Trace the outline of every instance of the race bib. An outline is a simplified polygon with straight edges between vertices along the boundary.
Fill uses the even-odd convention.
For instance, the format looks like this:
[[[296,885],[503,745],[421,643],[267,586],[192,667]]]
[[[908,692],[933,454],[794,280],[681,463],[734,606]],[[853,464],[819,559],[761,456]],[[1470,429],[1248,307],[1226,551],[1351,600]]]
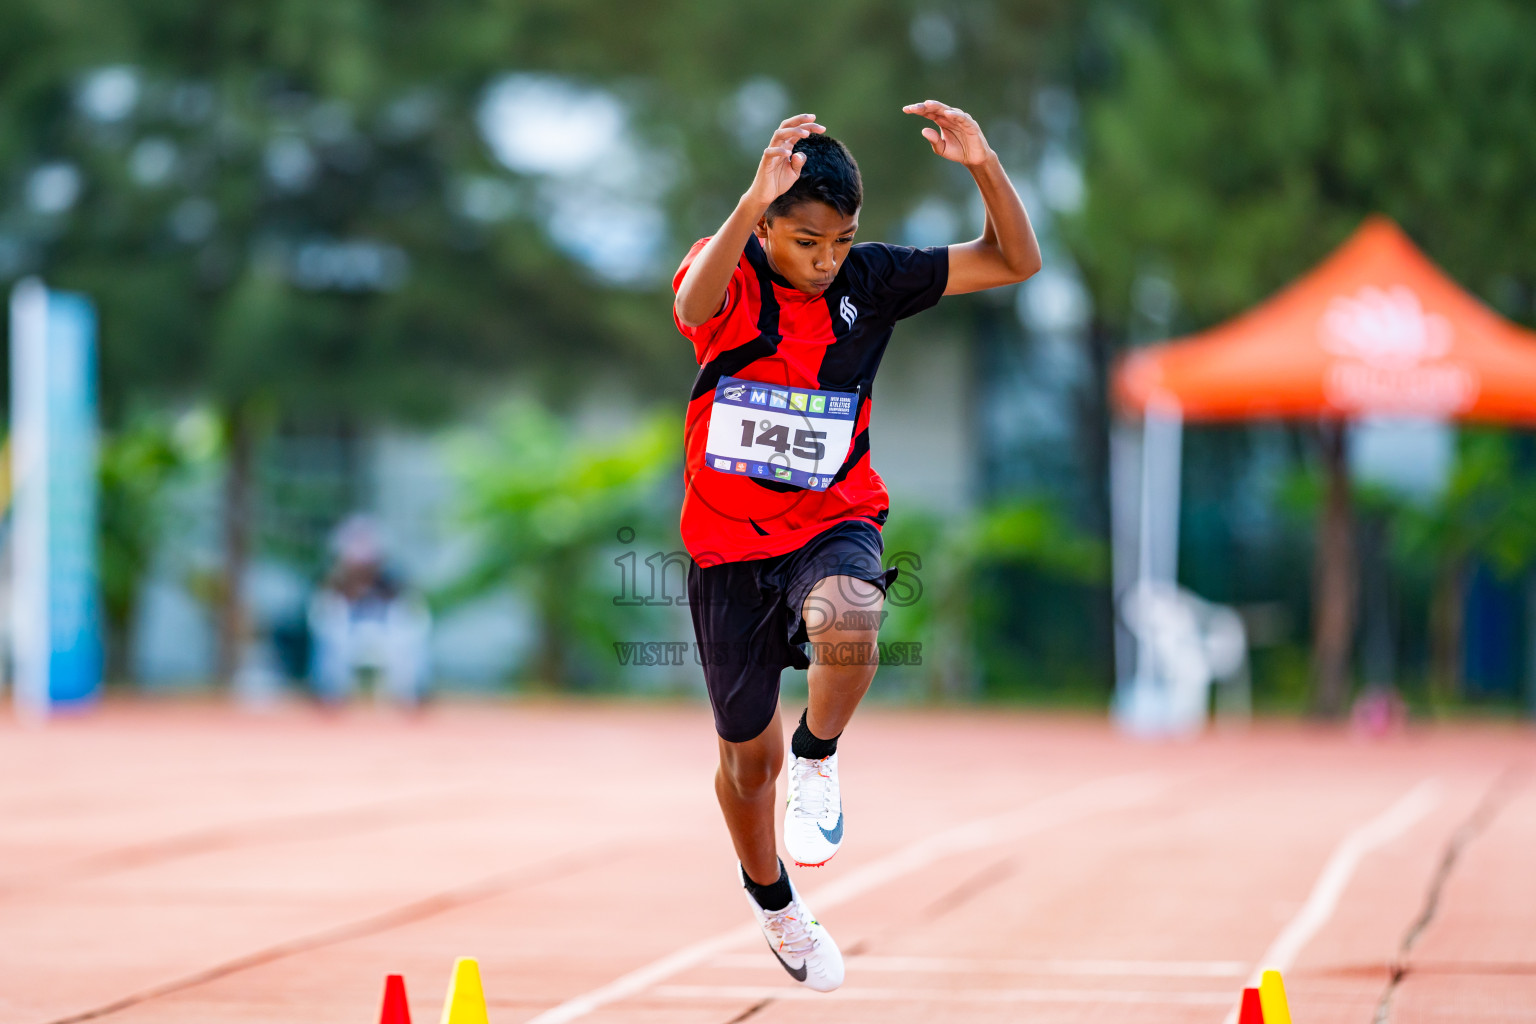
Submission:
[[[819,391],[723,377],[716,388],[706,448],[706,464],[714,470],[766,479],[801,488],[821,491],[827,489],[844,462],[851,444],[858,405],[858,392]]]

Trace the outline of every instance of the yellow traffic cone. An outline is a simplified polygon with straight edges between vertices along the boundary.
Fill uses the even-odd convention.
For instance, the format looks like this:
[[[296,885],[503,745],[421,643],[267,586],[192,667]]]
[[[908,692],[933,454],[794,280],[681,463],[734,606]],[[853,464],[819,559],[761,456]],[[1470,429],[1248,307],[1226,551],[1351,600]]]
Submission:
[[[1259,988],[1264,1024],[1292,1024],[1282,978],[1280,972],[1273,970],[1268,970],[1263,973]]]
[[[455,961],[453,973],[444,1006],[440,1024],[488,1024],[486,1005],[477,962],[474,958],[461,957]]]

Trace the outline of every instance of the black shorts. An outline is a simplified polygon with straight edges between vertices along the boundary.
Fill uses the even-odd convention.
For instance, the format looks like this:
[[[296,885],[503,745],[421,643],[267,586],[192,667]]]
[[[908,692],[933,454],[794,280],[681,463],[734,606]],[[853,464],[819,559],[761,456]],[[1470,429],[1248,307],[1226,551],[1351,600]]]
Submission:
[[[687,595],[718,735],[730,742],[744,742],[759,736],[771,721],[778,704],[780,672],[786,667],[808,669],[807,633],[802,611],[806,596],[824,577],[847,576],[870,582],[885,592],[899,571],[882,567],[883,545],[879,530],[870,521],[839,522],[795,551],[765,559],[723,563],[705,568],[690,564]]]

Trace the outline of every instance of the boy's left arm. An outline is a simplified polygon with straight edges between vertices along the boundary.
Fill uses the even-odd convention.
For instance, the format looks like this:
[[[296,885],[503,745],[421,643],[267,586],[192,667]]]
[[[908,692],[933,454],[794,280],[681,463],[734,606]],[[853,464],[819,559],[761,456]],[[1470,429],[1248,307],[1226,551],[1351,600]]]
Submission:
[[[972,241],[948,247],[948,279],[943,295],[961,294],[1021,282],[1039,270],[1042,264],[1040,248],[1021,200],[975,120],[969,114],[932,99],[904,107],[903,111],[930,119],[935,124],[921,131],[936,154],[968,167],[984,199],[986,214],[982,236]]]

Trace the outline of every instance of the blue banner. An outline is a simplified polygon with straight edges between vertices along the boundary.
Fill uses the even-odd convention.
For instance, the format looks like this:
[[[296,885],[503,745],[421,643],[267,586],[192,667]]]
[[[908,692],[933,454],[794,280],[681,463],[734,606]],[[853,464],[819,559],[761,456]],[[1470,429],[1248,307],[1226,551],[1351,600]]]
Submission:
[[[55,707],[87,704],[101,692],[103,664],[97,546],[97,468],[96,317],[91,303],[81,295],[48,292],[39,280],[29,279],[16,285],[11,301],[11,448],[14,486],[12,527],[15,579],[12,604],[16,704],[23,716],[42,717]]]
[[[89,700],[99,693],[103,670],[97,547],[97,454],[96,315],[85,296],[51,291],[48,304],[48,419],[50,699],[57,705]]]

